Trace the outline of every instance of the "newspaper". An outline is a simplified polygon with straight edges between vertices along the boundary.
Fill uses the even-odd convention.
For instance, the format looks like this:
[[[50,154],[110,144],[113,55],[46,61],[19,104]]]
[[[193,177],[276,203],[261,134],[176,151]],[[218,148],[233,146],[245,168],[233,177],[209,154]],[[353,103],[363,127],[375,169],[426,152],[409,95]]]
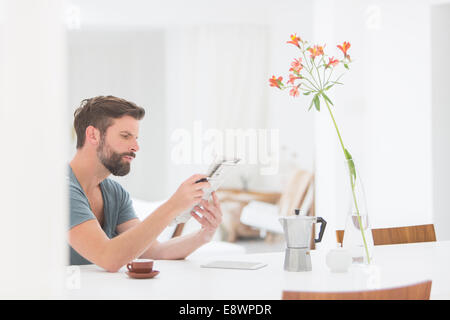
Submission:
[[[223,183],[233,169],[240,161],[240,159],[220,159],[213,162],[210,166],[206,174],[208,177],[208,181],[211,185],[210,188],[203,189],[204,193],[202,200],[209,200],[212,192],[216,191]],[[177,216],[170,224],[171,225],[182,223],[186,223],[191,217],[190,212],[194,209],[195,205],[189,210],[184,212]]]

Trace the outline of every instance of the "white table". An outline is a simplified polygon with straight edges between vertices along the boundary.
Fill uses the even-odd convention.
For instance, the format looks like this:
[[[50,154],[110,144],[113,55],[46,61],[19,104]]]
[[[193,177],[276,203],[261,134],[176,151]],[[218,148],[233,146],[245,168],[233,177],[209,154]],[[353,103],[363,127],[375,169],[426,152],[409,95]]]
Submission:
[[[71,281],[66,293],[67,299],[202,299],[206,300],[217,299],[257,300],[261,299],[274,300],[280,299],[283,290],[315,291],[347,291],[395,287],[432,279],[431,299],[450,299],[450,241],[378,246],[374,248],[374,266],[368,268],[354,266],[346,273],[340,274],[330,272],[325,263],[326,250],[311,251],[313,270],[309,272],[288,272],[283,270],[284,252],[257,254],[246,254],[197,260],[191,259],[173,261],[161,260],[155,261],[154,269],[159,270],[160,274],[152,279],[131,279],[125,274],[126,268],[122,268],[118,273],[109,273],[94,265],[70,267],[72,271],[78,268],[79,274],[71,272]],[[257,270],[238,270],[201,268],[200,264],[218,259],[223,260],[256,261],[268,263],[267,267]]]

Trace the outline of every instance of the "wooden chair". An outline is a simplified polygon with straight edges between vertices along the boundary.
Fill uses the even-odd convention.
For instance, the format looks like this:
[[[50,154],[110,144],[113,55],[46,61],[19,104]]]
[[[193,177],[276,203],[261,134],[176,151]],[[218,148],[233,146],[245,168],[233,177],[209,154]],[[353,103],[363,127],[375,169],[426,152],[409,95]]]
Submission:
[[[311,292],[289,291],[283,291],[282,296],[282,300],[430,300],[430,295],[432,280],[426,281],[411,285],[393,288],[363,291],[339,292]]]
[[[427,242],[436,241],[436,237],[433,223],[432,224],[422,225],[402,227],[372,229],[372,233],[374,244],[375,245],[399,244],[406,243],[423,242]],[[344,230],[337,230],[336,232],[337,242],[343,244]]]

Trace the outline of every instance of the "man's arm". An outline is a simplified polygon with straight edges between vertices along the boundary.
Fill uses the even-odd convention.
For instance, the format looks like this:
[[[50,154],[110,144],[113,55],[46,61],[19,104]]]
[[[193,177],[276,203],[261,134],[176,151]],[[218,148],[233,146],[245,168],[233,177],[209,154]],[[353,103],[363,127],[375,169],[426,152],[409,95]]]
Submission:
[[[202,218],[198,217],[194,212],[192,215],[203,227],[197,232],[182,236],[177,237],[161,243],[160,241],[155,240],[139,258],[148,258],[158,260],[162,260],[183,259],[200,247],[211,240],[217,228],[220,224],[222,220],[222,214],[216,194],[212,192],[213,202],[211,203],[204,200],[200,203],[205,209],[198,208],[194,209],[202,214]],[[138,219],[132,219],[118,226],[117,231],[119,232],[124,232],[137,226],[141,223]]]
[[[168,202],[159,207],[154,213],[137,226],[129,230],[112,239],[108,238],[101,228],[97,220],[90,220],[82,223],[72,228],[69,232],[69,242],[73,249],[75,250],[86,259],[110,272],[116,272],[124,265],[142,254],[171,220],[175,217],[176,209]]]
[[[150,246],[167,225],[174,219],[176,215],[190,208],[202,198],[204,192],[200,189],[210,187],[208,182],[194,184],[205,175],[194,175],[183,183],[169,200],[158,208],[155,212],[145,219],[141,223],[111,239],[108,238],[101,228],[97,220],[93,219],[82,223],[72,228],[69,232],[69,242],[73,249],[85,258],[108,271],[115,272],[128,262],[142,255]]]

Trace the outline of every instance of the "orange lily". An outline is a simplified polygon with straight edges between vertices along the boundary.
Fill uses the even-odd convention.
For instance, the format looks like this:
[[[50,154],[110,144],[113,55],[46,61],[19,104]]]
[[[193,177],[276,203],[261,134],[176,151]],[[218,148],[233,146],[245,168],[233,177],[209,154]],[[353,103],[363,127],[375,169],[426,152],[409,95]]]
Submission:
[[[312,47],[308,48],[308,50],[311,54],[311,58],[313,59],[318,56],[324,54],[322,46],[315,45],[311,48]]]
[[[289,95],[290,95],[294,97],[298,97],[300,93],[298,89],[299,85],[294,87],[290,90]]]
[[[339,60],[335,59],[333,58],[335,57],[331,57],[330,59],[329,57],[329,61],[327,65],[326,64],[326,68],[330,67],[330,65],[334,67],[335,66],[339,63]]]
[[[301,42],[302,41],[300,37],[299,37],[295,34],[294,34],[289,37],[291,37],[291,41],[287,41],[287,43],[289,43],[293,44],[298,47],[300,48],[299,41]]]
[[[347,51],[350,47],[352,45],[348,42],[344,42],[342,46],[341,45],[337,45],[338,48],[344,53],[344,57],[346,58],[349,57],[347,53]]]
[[[294,60],[291,64],[291,69],[288,70],[290,71],[294,71],[298,73],[302,70],[303,66],[301,62],[302,62],[302,59],[300,58],[298,59],[294,59]]]
[[[283,78],[281,76],[277,78],[273,75],[272,78],[269,79],[270,86],[272,87],[276,87],[281,89],[282,81]]]
[[[301,79],[301,77],[296,77],[295,75],[291,74],[289,75],[289,79],[287,83],[287,84],[291,84],[294,85],[294,81],[298,79]]]

